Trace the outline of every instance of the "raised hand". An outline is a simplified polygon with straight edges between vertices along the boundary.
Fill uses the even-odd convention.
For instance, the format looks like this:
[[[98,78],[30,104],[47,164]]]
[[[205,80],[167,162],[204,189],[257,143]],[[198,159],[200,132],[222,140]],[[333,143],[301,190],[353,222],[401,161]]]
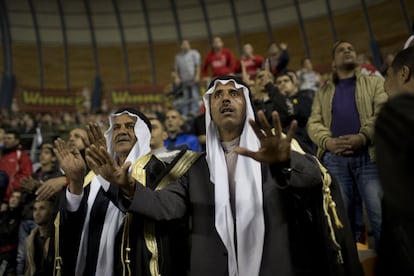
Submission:
[[[59,176],[61,177],[57,177],[49,179],[45,181],[40,181],[40,185],[35,194],[37,195],[36,199],[39,200],[47,200],[60,191],[66,186],[66,177],[64,176]]]
[[[126,162],[122,167],[116,164],[116,163],[110,154],[107,152],[106,147],[92,145],[86,149],[86,160],[89,167],[94,171],[96,175],[100,175],[102,177],[110,183],[119,186],[123,190],[125,194],[129,196],[133,195],[135,188],[135,182],[132,178],[128,173],[128,170],[131,165],[131,162]]]
[[[279,117],[276,111],[272,112],[272,117],[274,125],[274,132],[269,124],[263,111],[259,111],[257,114],[258,120],[262,128],[253,120],[250,120],[249,122],[260,141],[260,146],[259,151],[255,152],[245,148],[236,147],[235,152],[242,155],[250,157],[259,162],[262,162],[270,164],[275,163],[284,163],[290,160],[291,142],[297,126],[297,122],[293,121],[286,136],[287,137],[282,137],[282,129]]]
[[[28,177],[20,179],[20,184],[23,189],[28,192],[31,193],[35,190],[36,186],[36,181],[31,177]]]
[[[101,129],[97,123],[89,123],[86,127],[87,134],[88,138],[88,141],[83,141],[86,146],[87,147],[91,147],[89,146],[94,145],[98,148],[102,146],[106,149],[107,148],[106,141]]]
[[[54,152],[59,162],[60,166],[65,173],[67,177],[71,180],[69,189],[72,193],[77,194],[82,194],[83,179],[85,174],[86,169],[86,165],[84,160],[79,151],[75,148],[71,148],[59,137],[55,142]]]

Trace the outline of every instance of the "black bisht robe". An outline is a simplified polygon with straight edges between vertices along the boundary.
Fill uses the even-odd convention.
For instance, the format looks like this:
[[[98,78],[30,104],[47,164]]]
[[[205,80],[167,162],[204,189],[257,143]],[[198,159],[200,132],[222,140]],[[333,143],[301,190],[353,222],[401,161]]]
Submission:
[[[292,152],[291,165],[292,171],[289,177],[283,174],[281,169],[276,166],[262,165],[263,204],[265,227],[264,247],[260,272],[260,276],[284,275],[355,276],[363,274],[337,183],[333,181],[331,185],[331,192],[336,205],[337,213],[344,225],[343,229],[335,229],[335,236],[341,248],[342,263],[338,257],[338,252],[332,241],[323,207],[321,172],[313,156]],[[221,276],[228,275],[227,252],[215,228],[214,185],[210,181],[209,169],[205,158],[199,158],[185,176],[160,191],[154,191],[137,184],[134,197],[129,210],[144,216],[153,218],[160,221],[167,221],[182,217],[188,214],[191,218],[191,242],[189,275],[200,276]]]

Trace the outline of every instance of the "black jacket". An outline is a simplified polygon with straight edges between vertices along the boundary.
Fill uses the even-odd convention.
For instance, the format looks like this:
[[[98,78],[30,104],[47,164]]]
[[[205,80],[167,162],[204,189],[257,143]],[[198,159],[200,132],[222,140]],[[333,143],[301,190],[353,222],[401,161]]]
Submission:
[[[336,237],[341,246],[343,264],[338,263],[337,252],[333,245],[322,206],[322,187],[319,167],[313,157],[292,152],[291,166],[293,170],[288,181],[277,166],[262,166],[263,188],[263,201],[265,228],[264,245],[260,275],[333,275],[362,275],[362,271],[345,213],[337,184],[333,182],[331,190],[333,197],[337,204],[337,211],[345,227],[336,231]],[[191,216],[191,251],[189,275],[205,276],[221,276],[228,275],[227,252],[215,228],[214,186],[210,181],[209,169],[205,158],[200,158],[191,168],[186,176],[171,184],[164,189],[156,192],[137,184],[135,194],[129,210],[150,218],[161,221],[167,221],[187,215]]]

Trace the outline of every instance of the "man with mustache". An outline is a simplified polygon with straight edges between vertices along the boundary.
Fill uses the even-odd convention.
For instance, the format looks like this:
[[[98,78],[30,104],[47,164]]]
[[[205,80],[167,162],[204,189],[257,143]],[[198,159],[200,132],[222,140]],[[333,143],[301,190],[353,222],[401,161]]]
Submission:
[[[206,109],[206,156],[195,161],[187,173],[177,181],[169,183],[162,191],[149,189],[123,172],[125,180],[117,182],[130,201],[125,207],[140,215],[164,222],[190,214],[191,220],[191,247],[189,275],[229,275],[233,276],[274,275],[362,275],[361,269],[344,212],[338,188],[326,171],[322,171],[315,158],[298,150],[291,150],[291,142],[296,124],[294,122],[285,138],[282,134],[277,112],[273,112],[274,131],[261,110],[258,114],[258,122],[254,122],[254,114],[249,95],[249,89],[238,77],[224,76],[213,80],[204,98]],[[120,166],[113,166],[101,171],[102,177],[109,177],[114,171],[121,172]],[[110,160],[110,156],[104,150],[91,149],[103,159]]]
[[[379,182],[374,153],[374,124],[376,117],[387,97],[384,91],[383,80],[375,76],[364,76],[357,67],[355,47],[347,41],[340,41],[335,43],[332,52],[333,81],[329,81],[316,92],[312,107],[312,111],[307,124],[308,135],[318,148],[317,155],[328,169],[337,179],[340,185],[343,198],[351,223],[354,227],[355,240],[360,242],[363,228],[362,204],[361,199],[365,206],[375,242],[375,247],[379,245],[381,222],[381,206],[382,190]]]
[[[127,108],[119,110],[109,116],[110,126],[103,136],[97,124],[89,124],[87,131],[90,145],[86,149],[86,162],[92,170],[85,176],[86,165],[79,151],[72,149],[61,140],[56,141],[56,155],[70,182],[68,189],[61,205],[59,234],[60,238],[60,251],[57,256],[58,266],[62,265],[64,275],[120,275],[127,270],[133,275],[150,275],[150,256],[157,253],[157,248],[148,248],[144,231],[145,224],[143,218],[135,218],[121,210],[117,200],[118,185],[113,186],[119,181],[125,181],[126,177],[113,169],[110,177],[101,173],[100,167],[109,164],[118,166],[123,173],[130,175],[153,188],[157,178],[165,168],[163,163],[150,154],[151,125],[148,119],[141,113],[135,110]],[[105,152],[110,157],[108,163],[90,149],[99,149]],[[169,247],[169,237],[161,232],[162,238],[161,244]],[[167,261],[162,263],[166,269],[161,272],[169,271],[173,265]],[[162,258],[167,251],[157,254],[157,258]],[[164,273],[162,275],[174,275],[175,269],[172,274]],[[155,236],[150,242],[157,241]],[[177,261],[181,255],[177,255]]]

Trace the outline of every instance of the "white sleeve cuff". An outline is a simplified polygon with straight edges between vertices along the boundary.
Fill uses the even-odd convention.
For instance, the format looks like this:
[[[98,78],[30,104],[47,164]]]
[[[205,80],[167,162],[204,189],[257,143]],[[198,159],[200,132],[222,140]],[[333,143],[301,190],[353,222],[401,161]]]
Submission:
[[[110,183],[103,178],[102,176],[98,175],[97,177],[99,181],[99,182],[106,193],[108,191],[110,187]]]
[[[67,188],[66,191],[66,196],[67,202],[66,207],[68,211],[73,212],[77,211],[78,210],[82,200],[84,194],[83,190],[82,193],[80,195],[74,194],[69,191],[69,188]]]

